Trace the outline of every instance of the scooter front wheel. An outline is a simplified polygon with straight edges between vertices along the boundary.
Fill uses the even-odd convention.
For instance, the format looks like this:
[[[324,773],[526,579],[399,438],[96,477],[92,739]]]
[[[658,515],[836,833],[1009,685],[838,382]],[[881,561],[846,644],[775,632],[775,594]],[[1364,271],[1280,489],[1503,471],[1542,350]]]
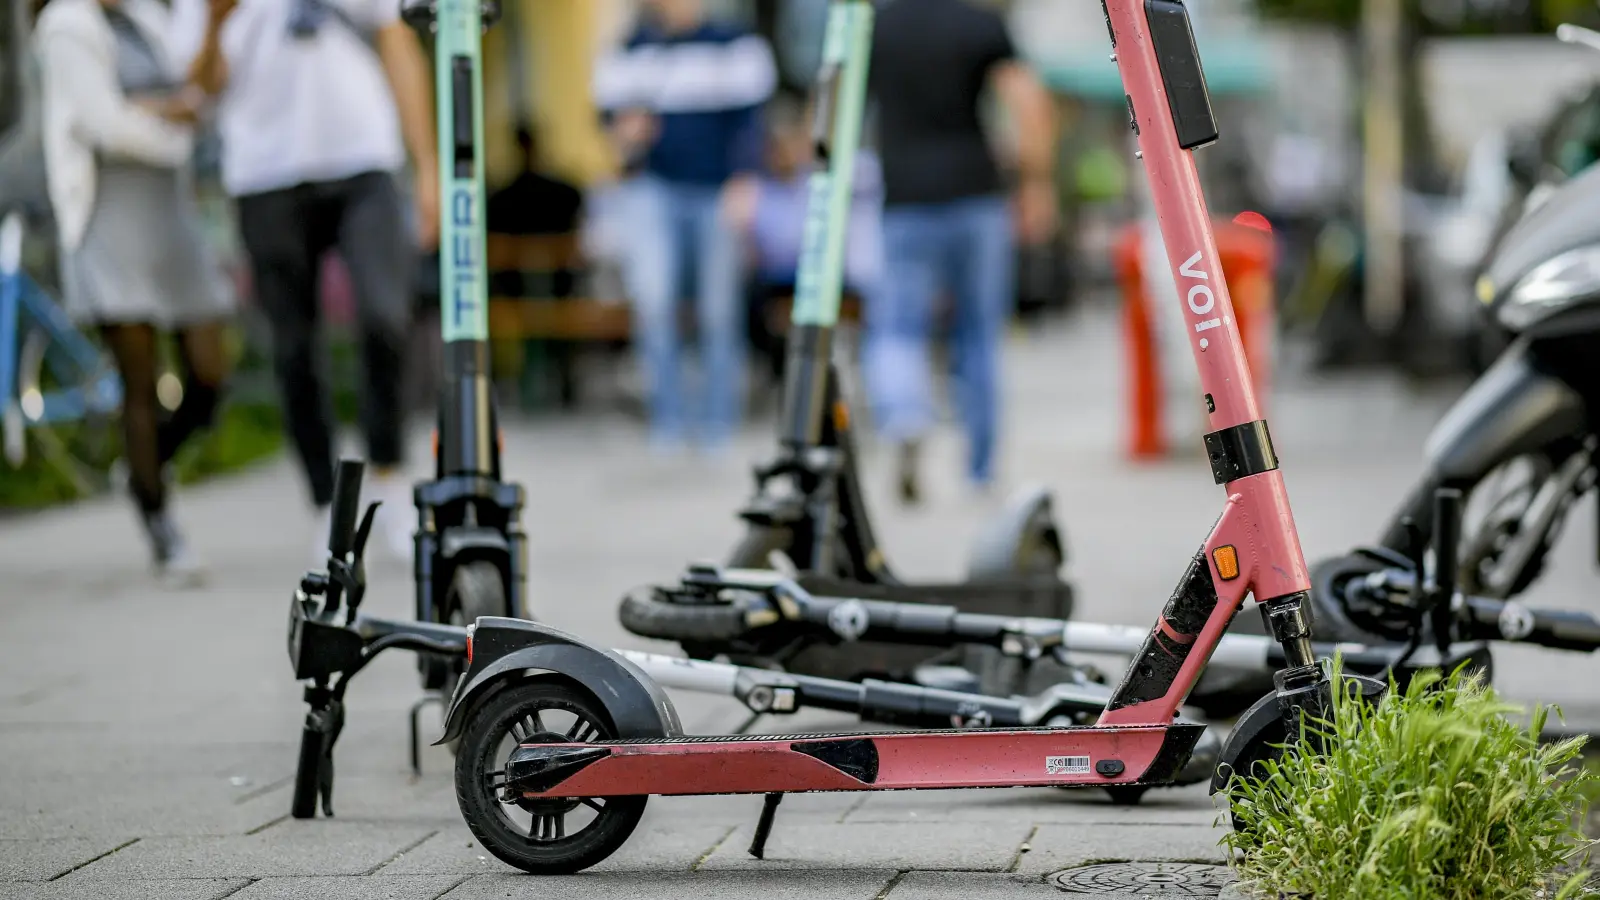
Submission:
[[[499,569],[492,561],[476,560],[456,568],[445,603],[447,624],[465,627],[472,625],[480,616],[512,617],[506,589]],[[457,660],[445,660],[449,668],[445,676],[442,691],[446,698],[453,697],[460,678],[461,661]],[[447,745],[452,753],[458,752],[459,740]]]
[[[482,845],[503,862],[532,874],[569,874],[586,869],[606,859],[627,841],[643,814],[648,796],[540,799],[505,794],[505,763],[515,748],[524,743],[588,742],[616,738],[616,732],[600,703],[582,689],[561,681],[542,679],[513,685],[497,692],[472,711],[457,754],[455,779],[458,804],[470,829]]]

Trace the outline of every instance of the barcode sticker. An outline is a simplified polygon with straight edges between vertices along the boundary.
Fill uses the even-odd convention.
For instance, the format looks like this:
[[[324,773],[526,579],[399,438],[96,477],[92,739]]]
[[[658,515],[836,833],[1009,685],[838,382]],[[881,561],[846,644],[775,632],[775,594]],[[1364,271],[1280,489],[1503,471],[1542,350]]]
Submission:
[[[1046,758],[1045,768],[1048,775],[1055,775],[1085,774],[1091,772],[1091,761],[1089,756],[1051,756]]]

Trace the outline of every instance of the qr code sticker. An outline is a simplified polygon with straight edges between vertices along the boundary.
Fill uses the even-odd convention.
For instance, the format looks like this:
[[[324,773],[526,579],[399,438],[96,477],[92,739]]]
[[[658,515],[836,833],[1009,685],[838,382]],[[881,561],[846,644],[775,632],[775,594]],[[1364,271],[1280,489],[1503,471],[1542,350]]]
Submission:
[[[1085,774],[1091,772],[1091,761],[1089,756],[1051,756],[1046,758],[1046,772],[1050,775],[1060,775]]]

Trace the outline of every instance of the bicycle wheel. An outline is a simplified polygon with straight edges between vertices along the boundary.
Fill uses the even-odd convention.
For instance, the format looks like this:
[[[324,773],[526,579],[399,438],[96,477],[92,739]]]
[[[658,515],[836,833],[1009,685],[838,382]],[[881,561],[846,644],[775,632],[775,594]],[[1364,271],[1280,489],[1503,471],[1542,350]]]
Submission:
[[[42,328],[31,328],[24,335],[18,357],[16,412],[20,412],[25,446],[37,450],[40,460],[71,484],[78,497],[103,492],[109,485],[111,467],[121,451],[118,423],[122,386],[108,360],[97,355],[93,366],[84,366]],[[10,432],[17,421],[7,421],[8,452],[20,438]]]

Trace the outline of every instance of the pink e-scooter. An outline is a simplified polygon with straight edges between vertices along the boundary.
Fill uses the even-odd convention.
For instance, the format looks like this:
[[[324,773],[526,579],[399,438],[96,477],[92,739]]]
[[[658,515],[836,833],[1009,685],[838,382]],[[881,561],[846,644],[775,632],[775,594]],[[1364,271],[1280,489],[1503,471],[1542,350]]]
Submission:
[[[1276,688],[1241,717],[1223,753],[1224,770],[1243,771],[1299,730],[1302,715],[1325,718],[1333,712],[1331,676],[1312,653],[1308,573],[1275,453],[1254,393],[1191,153],[1218,137],[1187,10],[1179,0],[1102,0],[1169,259],[1181,296],[1211,430],[1204,438],[1214,477],[1227,493],[1221,514],[1094,726],[796,735],[686,736],[664,690],[629,659],[539,623],[500,617],[480,617],[466,638],[468,664],[452,699],[441,743],[459,739],[455,784],[463,815],[480,842],[501,860],[534,874],[580,871],[605,859],[627,841],[651,795],[766,794],[752,853],[760,856],[782,794],[794,792],[1031,786],[1104,787],[1168,784],[1188,759],[1205,726],[1179,718],[1179,709],[1247,595],[1254,596],[1287,664],[1275,676]],[[1377,681],[1345,676],[1365,696],[1382,693]]]

